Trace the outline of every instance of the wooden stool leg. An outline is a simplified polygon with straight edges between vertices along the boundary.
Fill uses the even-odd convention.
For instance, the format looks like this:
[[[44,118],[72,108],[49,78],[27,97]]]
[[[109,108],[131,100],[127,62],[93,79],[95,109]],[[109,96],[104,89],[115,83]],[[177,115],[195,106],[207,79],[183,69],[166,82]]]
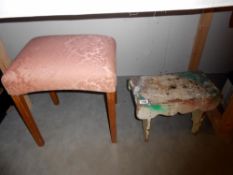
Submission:
[[[117,92],[115,92],[115,103],[116,105],[118,100],[117,96]]]
[[[111,138],[112,143],[116,143],[117,142],[117,138],[116,123],[116,112],[115,105],[116,99],[115,101],[116,93],[117,92],[112,92],[114,93],[106,93],[107,101],[108,114],[109,126],[110,130]]]
[[[193,124],[192,129],[192,133],[195,134],[198,132],[201,126],[204,119],[204,115],[202,114],[205,114],[201,111],[197,110],[197,111],[192,112],[192,118]]]
[[[28,107],[23,96],[12,96],[12,98],[19,112],[21,117],[31,134],[38,146],[42,146],[44,145],[44,141],[36,124]]]
[[[32,103],[28,95],[24,95],[24,98],[27,105],[29,109],[32,109]]]
[[[55,105],[58,105],[59,103],[59,99],[56,92],[54,91],[52,91],[49,93],[52,100]]]
[[[148,142],[149,138],[150,131],[150,127],[151,119],[144,119],[143,122],[144,136],[146,142]]]

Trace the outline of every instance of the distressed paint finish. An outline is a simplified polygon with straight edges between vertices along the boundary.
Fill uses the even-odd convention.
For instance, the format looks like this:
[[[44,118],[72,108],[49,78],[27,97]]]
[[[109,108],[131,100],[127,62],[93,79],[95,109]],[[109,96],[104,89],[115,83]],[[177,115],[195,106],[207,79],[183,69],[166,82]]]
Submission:
[[[148,140],[149,134],[150,120],[155,117],[159,115],[172,116],[178,113],[184,114],[192,112],[193,114],[192,121],[193,119],[193,125],[192,132],[194,133],[198,132],[199,129],[203,120],[203,113],[211,110],[215,108],[219,104],[220,98],[220,93],[216,86],[206,77],[204,73],[200,72],[179,72],[181,73],[168,74],[153,76],[142,76],[133,78],[129,80],[129,89],[131,89],[134,96],[135,101],[136,105],[136,112],[137,118],[142,120],[147,123],[145,128],[144,126],[145,135],[145,139]]]

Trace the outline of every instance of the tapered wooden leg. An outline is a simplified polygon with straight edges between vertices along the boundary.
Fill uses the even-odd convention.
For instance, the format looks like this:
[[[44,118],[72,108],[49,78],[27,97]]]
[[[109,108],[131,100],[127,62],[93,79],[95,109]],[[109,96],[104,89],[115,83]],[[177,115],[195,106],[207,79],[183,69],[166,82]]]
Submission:
[[[44,141],[36,124],[28,107],[23,96],[12,96],[12,98],[19,112],[21,117],[31,134],[38,146],[42,146],[44,145]]]
[[[150,129],[150,125],[151,119],[145,119],[144,118],[143,123],[144,137],[146,142],[148,142],[149,138]]]
[[[32,104],[30,99],[28,95],[24,95],[24,98],[27,105],[29,109],[32,109]]]
[[[201,111],[197,110],[197,111],[192,112],[192,118],[193,124],[192,129],[192,133],[195,134],[198,132],[201,126],[204,119],[204,115],[202,114],[205,114]]]
[[[117,142],[117,138],[116,123],[116,110],[115,105],[116,99],[115,101],[116,93],[114,92],[112,93],[106,93],[107,101],[108,114],[109,126],[110,130],[111,138],[112,143],[116,143]]]
[[[115,92],[115,103],[116,105],[118,100],[117,96],[117,92]]]
[[[58,105],[59,103],[59,99],[56,92],[54,91],[50,91],[50,93],[49,93],[52,100],[55,105]]]

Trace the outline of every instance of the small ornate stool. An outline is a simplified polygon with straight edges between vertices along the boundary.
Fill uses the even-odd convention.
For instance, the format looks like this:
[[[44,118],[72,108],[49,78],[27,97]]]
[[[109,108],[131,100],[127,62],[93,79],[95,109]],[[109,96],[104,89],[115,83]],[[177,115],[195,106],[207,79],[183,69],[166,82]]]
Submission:
[[[133,78],[129,80],[129,88],[133,93],[136,105],[136,114],[137,118],[143,120],[143,124],[145,139],[147,142],[149,137],[150,123],[151,119],[159,115],[171,116],[179,113],[183,114],[192,112],[192,118],[193,124],[192,129],[192,133],[197,133],[202,123],[204,115],[203,116],[204,112],[212,110],[217,107],[220,101],[220,93],[216,86],[201,72],[180,72],[182,73],[167,74],[163,75],[151,76],[144,76]]]

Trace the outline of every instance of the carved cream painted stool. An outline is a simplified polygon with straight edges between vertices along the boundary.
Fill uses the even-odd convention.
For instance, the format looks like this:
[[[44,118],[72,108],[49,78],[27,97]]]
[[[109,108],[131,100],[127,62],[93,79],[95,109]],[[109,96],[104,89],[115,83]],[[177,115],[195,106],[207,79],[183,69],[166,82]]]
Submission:
[[[43,138],[24,99],[23,95],[34,92],[46,91],[50,91],[50,95],[55,104],[58,104],[58,97],[55,92],[57,90],[68,90],[96,92],[102,93],[106,95],[106,101],[108,113],[109,125],[111,140],[114,144],[117,140],[116,123],[116,110],[115,106],[116,100],[116,57],[116,42],[112,37],[101,35],[58,35],[54,36],[43,36],[31,39],[28,43],[18,55],[9,67],[7,63],[0,67],[4,73],[2,78],[2,82],[9,95],[11,96],[23,120],[35,141],[39,146],[43,146],[44,142]],[[4,50],[2,44],[0,43],[1,49],[0,56],[4,58],[1,59],[6,61],[7,53],[1,54]]]
[[[133,78],[129,80],[129,88],[132,92],[136,105],[136,114],[137,118],[143,120],[143,126],[144,130],[145,140],[148,141],[149,135],[150,125],[151,119],[159,115],[172,116],[178,113],[183,114],[192,112],[192,118],[193,124],[192,129],[192,133],[197,133],[202,123],[204,116],[204,112],[212,110],[217,107],[220,101],[220,93],[216,86],[206,77],[204,73],[198,72],[182,72],[180,73],[168,74],[153,76],[142,76]]]

